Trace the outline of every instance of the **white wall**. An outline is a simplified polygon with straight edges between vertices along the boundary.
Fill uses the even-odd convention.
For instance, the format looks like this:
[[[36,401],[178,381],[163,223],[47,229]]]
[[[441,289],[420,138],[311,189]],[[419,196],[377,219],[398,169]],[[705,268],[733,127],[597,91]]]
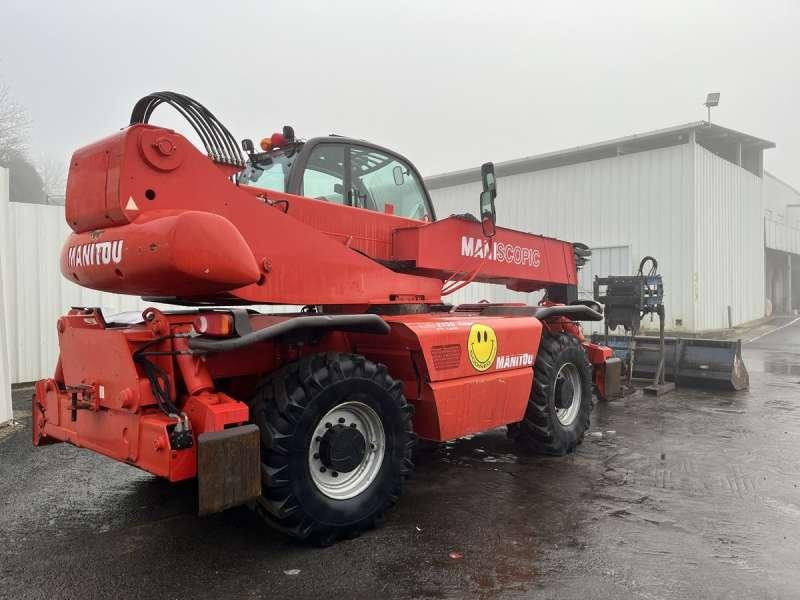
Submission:
[[[695,328],[699,330],[720,329],[728,326],[727,307],[731,306],[733,323],[738,324],[764,317],[764,223],[763,179],[710,152],[700,146],[696,146],[695,205],[696,236],[695,241],[695,268],[693,274],[693,292],[695,299]]]
[[[767,248],[800,255],[800,228],[796,228],[774,220],[767,215],[765,218],[765,244]]]
[[[768,173],[764,177],[763,193],[765,208],[765,239],[766,247],[796,254],[800,254],[800,206],[787,208],[788,205],[800,205],[800,192]]]
[[[612,275],[631,274],[637,270],[638,262],[634,265],[629,246],[593,247],[591,261],[579,271],[579,281],[578,288],[580,297],[587,298],[593,298],[593,287],[595,277],[606,277]],[[582,326],[585,334],[604,331],[604,322],[584,322]]]
[[[791,208],[787,209],[787,205],[794,204],[792,205],[800,204],[800,192],[788,184],[782,181],[770,173],[765,173],[764,180],[764,201],[766,216],[777,222],[782,223],[794,228],[800,228],[800,207]]]
[[[656,257],[665,282],[665,301],[668,327],[674,327],[675,319],[682,319],[684,329],[693,329],[694,307],[692,292],[694,213],[692,200],[693,180],[693,144],[687,144],[499,178],[496,205],[499,225],[576,242],[583,242],[595,248],[628,246],[631,263],[625,271],[616,274],[633,274],[642,256],[651,255]],[[431,190],[437,217],[442,218],[454,213],[477,212],[480,182]],[[482,297],[498,301],[524,296],[497,286],[471,284],[455,299],[473,301]]]
[[[6,315],[7,279],[4,267],[4,262],[0,255],[0,424],[12,419],[9,354],[5,328],[7,321]],[[7,209],[9,194],[9,173],[7,169],[0,167],[0,240],[5,240],[7,217]]]
[[[58,206],[10,202],[0,192],[0,261],[4,275],[5,320],[6,328],[4,337],[8,351],[2,354],[9,364],[9,376],[12,383],[28,382],[53,376],[58,356],[57,319],[73,306],[102,308],[106,316],[127,311],[140,312],[150,305],[166,310],[180,308],[141,301],[138,297],[104,293],[80,287],[62,276],[59,267],[61,249],[70,231],[64,219],[64,207]],[[271,306],[267,311],[265,307],[252,307],[265,312],[284,312],[296,310],[300,307]]]
[[[2,262],[6,280],[6,336],[12,383],[33,381],[53,374],[57,362],[58,350],[56,326],[58,317],[64,314],[73,306],[100,306],[107,315],[129,310],[141,310],[146,306],[136,297],[101,293],[76,286],[61,275],[59,265],[61,249],[69,231],[63,216],[64,207],[4,201]]]

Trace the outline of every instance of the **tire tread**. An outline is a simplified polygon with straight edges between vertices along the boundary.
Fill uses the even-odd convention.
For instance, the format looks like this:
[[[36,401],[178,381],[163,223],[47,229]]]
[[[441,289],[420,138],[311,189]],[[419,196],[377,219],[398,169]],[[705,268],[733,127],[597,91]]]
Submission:
[[[402,392],[402,382],[393,379],[384,365],[375,363],[358,354],[327,352],[307,356],[288,364],[265,377],[258,385],[255,394],[249,403],[252,422],[258,425],[261,432],[262,464],[262,497],[253,503],[253,510],[270,526],[300,539],[307,539],[321,545],[328,545],[343,537],[359,536],[362,531],[382,524],[385,518],[385,511],[395,504],[401,495],[405,481],[413,472],[412,452],[417,438],[412,429],[413,406],[408,404]],[[330,527],[317,522],[309,515],[304,513],[291,488],[289,461],[289,449],[297,423],[312,401],[331,385],[349,378],[370,379],[386,392],[397,407],[402,419],[405,438],[398,441],[402,450],[402,458],[399,463],[399,477],[381,507],[372,514],[351,526],[343,527]]]
[[[542,336],[539,350],[534,366],[534,382],[523,421],[510,426],[509,433],[518,443],[526,449],[537,453],[551,455],[562,455],[573,452],[582,441],[585,433],[589,428],[592,405],[591,392],[591,367],[580,343],[575,337],[565,334],[552,334],[545,332]],[[559,357],[566,352],[571,354],[581,374],[583,390],[583,405],[577,417],[578,421],[575,433],[566,434],[555,429],[560,426],[550,408],[551,396],[557,369],[560,364]]]

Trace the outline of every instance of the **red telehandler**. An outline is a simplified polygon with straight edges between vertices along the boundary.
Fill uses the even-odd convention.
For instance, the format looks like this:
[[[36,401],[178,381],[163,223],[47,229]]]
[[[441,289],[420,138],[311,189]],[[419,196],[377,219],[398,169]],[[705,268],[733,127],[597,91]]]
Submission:
[[[378,524],[398,498],[413,468],[412,451],[417,437],[440,442],[506,425],[509,437],[531,451],[560,455],[573,451],[589,425],[593,393],[602,398],[618,392],[621,366],[609,348],[585,340],[578,321],[603,319],[599,303],[577,299],[577,269],[589,252],[584,246],[495,226],[495,178],[492,164],[483,165],[480,218],[460,214],[438,220],[418,170],[399,154],[364,141],[335,136],[299,141],[290,126],[262,141],[260,153],[248,139],[239,146],[225,127],[202,105],[181,94],[162,92],[143,97],[134,107],[129,127],[77,151],[71,159],[65,210],[71,233],[62,250],[61,271],[70,281],[95,290],[142,296],[145,300],[183,306],[176,311],[149,308],[140,315],[107,317],[97,308],[74,308],[57,321],[60,355],[54,377],[37,382],[33,399],[33,444],[67,441],[176,482],[197,477],[200,514],[248,503],[271,527],[325,545]],[[545,291],[539,305],[485,303],[451,306],[441,298],[473,281],[497,284],[522,292]],[[172,106],[191,123],[207,154],[176,132],[148,124],[152,111],[163,102]],[[248,307],[267,304],[304,306],[296,313],[263,314]]]

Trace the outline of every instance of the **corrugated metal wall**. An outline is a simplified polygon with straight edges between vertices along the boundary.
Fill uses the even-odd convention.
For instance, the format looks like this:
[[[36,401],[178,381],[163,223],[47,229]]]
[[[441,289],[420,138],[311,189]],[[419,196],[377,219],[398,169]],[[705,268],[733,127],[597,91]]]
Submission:
[[[800,209],[795,205],[800,204],[800,192],[781,180],[769,173],[765,173],[763,180],[764,194],[764,206],[767,217],[771,218],[777,222],[786,224],[792,227],[800,228]],[[793,204],[793,208],[786,207]]]
[[[595,277],[606,277],[610,275],[629,274],[636,270],[636,265],[634,265],[629,246],[614,246],[610,247],[593,247],[591,262],[579,271],[579,293],[581,297],[593,298],[593,283]],[[585,334],[604,331],[604,323],[587,322],[582,325]]]
[[[631,274],[643,255],[654,255],[666,282],[667,325],[673,327],[678,319],[684,329],[692,329],[694,313],[692,290],[693,238],[694,233],[692,193],[693,161],[692,144],[687,144],[499,178],[496,204],[499,225],[568,240],[586,243],[595,248],[629,247],[630,265],[621,274]],[[442,218],[454,213],[476,213],[480,183],[476,182],[431,191],[438,218]],[[498,301],[524,297],[499,286],[472,284],[455,297],[459,301],[474,301],[481,298]]]
[[[765,217],[765,244],[767,248],[773,249],[800,255],[800,228],[796,228],[768,217]]]
[[[699,330],[724,328],[728,326],[727,306],[731,307],[733,324],[738,324],[760,318],[764,315],[764,222],[763,179],[715,155],[698,145],[695,152],[695,225],[697,234],[695,240],[695,267],[693,271],[693,293],[695,301],[695,327]]]
[[[796,254],[800,254],[800,205],[800,193],[792,187],[769,174],[765,174],[763,182],[765,211],[765,243],[768,248]]]
[[[593,294],[593,284],[595,276],[600,277],[606,277],[610,275],[629,274],[635,270],[630,251],[630,246],[598,247],[592,248],[592,257],[590,263],[579,272],[579,293],[584,297],[591,298]]]
[[[8,346],[5,329],[7,321],[6,314],[7,279],[3,260],[0,256],[0,425],[12,418],[12,410],[10,380],[10,370]],[[5,239],[6,228],[5,230],[6,221],[3,209],[8,203],[9,193],[9,173],[7,169],[0,167],[0,240]]]

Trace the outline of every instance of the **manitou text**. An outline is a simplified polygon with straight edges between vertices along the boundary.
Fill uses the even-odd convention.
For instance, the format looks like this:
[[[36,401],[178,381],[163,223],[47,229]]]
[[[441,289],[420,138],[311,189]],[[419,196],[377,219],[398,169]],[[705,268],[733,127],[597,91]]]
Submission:
[[[75,246],[71,246],[68,251],[68,263],[70,267],[98,265],[119,264],[122,259],[122,252],[124,240],[91,243]]]

